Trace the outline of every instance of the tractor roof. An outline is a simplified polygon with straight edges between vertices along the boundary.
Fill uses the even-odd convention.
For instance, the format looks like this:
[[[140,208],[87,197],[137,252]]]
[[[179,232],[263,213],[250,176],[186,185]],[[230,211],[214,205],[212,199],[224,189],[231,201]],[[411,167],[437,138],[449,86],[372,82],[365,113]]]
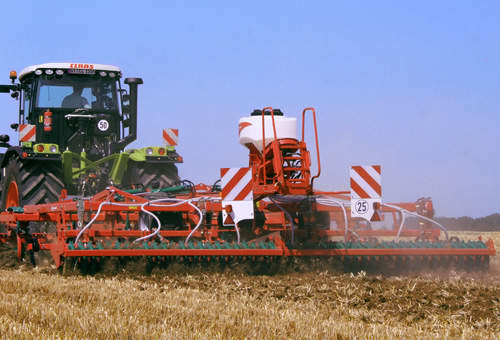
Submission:
[[[26,76],[34,72],[39,69],[42,70],[48,69],[57,70],[73,70],[104,71],[115,72],[119,75],[121,75],[121,71],[119,67],[114,66],[110,65],[97,64],[87,63],[46,63],[44,64],[34,65],[24,68],[19,75],[19,79],[22,80]],[[74,73],[80,73],[79,71]]]

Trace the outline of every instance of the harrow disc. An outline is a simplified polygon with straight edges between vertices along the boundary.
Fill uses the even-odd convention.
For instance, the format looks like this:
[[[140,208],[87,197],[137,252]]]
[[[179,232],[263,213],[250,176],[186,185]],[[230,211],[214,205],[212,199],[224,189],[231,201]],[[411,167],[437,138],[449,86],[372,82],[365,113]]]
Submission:
[[[330,242],[308,243],[297,246],[288,245],[293,255],[306,256],[337,256],[341,261],[345,272],[358,272],[362,270],[372,273],[416,273],[431,270],[451,270],[449,269],[472,271],[488,269],[490,256],[488,245],[482,241],[465,241],[455,240],[451,241],[436,241],[430,242],[424,241],[376,242],[372,241],[366,242],[359,241],[353,242],[334,241]]]
[[[241,267],[248,274],[271,274],[277,270],[278,255],[279,251],[274,242],[266,241],[255,243],[203,242],[172,242],[167,240],[159,242],[155,241],[141,244],[124,241],[87,243],[69,244],[65,253],[62,270],[65,275],[75,271],[85,274],[94,274],[100,272],[116,273],[122,270],[144,273],[149,273],[156,268],[163,269],[173,266],[191,267],[195,266],[206,267],[218,267],[222,270],[229,268]]]

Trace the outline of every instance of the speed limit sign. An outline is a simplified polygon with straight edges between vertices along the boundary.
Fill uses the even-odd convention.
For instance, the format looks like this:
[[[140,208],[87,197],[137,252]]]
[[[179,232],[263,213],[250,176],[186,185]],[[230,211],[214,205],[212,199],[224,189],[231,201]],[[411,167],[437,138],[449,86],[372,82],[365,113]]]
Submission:
[[[98,129],[103,132],[107,131],[109,128],[109,122],[107,120],[103,119],[101,119],[97,124]]]
[[[368,213],[369,207],[368,202],[365,200],[360,200],[356,201],[354,208],[357,213],[360,214],[364,214]]]

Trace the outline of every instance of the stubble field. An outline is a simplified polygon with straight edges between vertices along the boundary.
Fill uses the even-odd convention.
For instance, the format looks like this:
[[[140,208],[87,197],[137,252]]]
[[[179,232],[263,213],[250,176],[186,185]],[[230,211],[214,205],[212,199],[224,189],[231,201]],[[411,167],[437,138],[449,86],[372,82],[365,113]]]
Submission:
[[[497,256],[492,262],[488,273],[430,273],[418,275],[385,277],[363,274],[341,274],[324,267],[286,272],[272,276],[251,276],[234,271],[222,272],[218,271],[204,272],[199,268],[158,272],[147,277],[129,272],[111,276],[75,276],[63,277],[50,268],[30,268],[0,269],[0,338],[85,339],[228,338],[325,339],[408,338],[431,339],[437,338],[496,339],[500,337],[500,262]],[[496,248],[500,248],[500,233],[481,233],[495,240]],[[459,233],[462,238],[477,238],[477,233]]]

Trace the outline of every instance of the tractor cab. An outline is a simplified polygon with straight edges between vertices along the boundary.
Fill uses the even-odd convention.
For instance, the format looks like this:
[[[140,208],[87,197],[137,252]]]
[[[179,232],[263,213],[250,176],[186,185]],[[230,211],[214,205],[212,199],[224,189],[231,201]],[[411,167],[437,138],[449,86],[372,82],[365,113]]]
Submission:
[[[121,150],[136,138],[137,85],[142,83],[141,78],[127,78],[124,82],[130,85],[130,95],[120,87],[121,70],[117,66],[94,64],[60,63],[49,63],[27,67],[19,74],[19,84],[11,85],[12,95],[20,100],[19,122],[12,124],[12,128],[18,131],[20,147],[36,143],[53,144],[60,150],[68,149],[74,152],[85,151],[89,159],[99,159]],[[15,75],[10,74],[14,83]]]

